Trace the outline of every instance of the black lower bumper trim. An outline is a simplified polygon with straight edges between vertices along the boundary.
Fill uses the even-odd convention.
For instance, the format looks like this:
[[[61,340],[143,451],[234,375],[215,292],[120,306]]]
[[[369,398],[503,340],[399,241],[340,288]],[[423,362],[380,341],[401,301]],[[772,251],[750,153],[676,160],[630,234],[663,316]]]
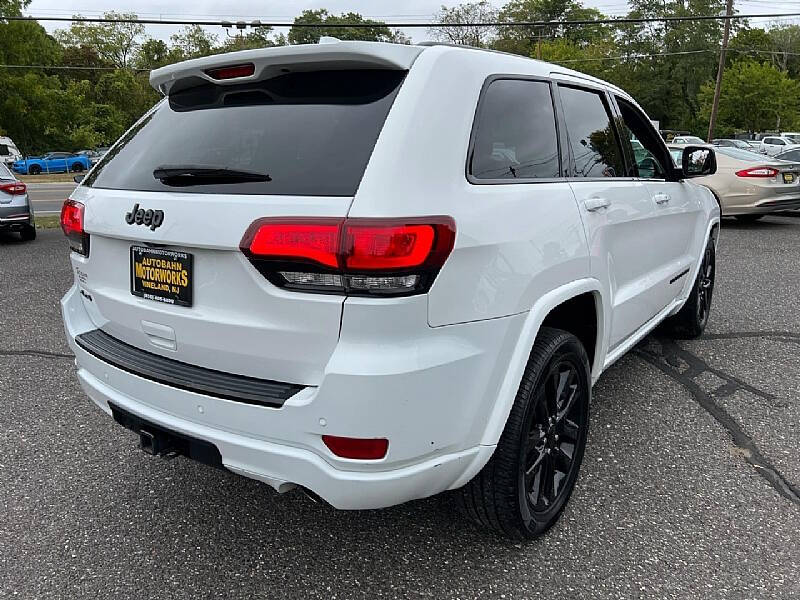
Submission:
[[[162,455],[167,453],[181,455],[211,466],[224,469],[220,452],[214,444],[173,431],[152,423],[133,414],[113,404],[109,403],[114,418],[117,423],[141,436],[146,436],[157,443],[163,451],[151,452],[146,448],[142,449],[152,454]]]
[[[75,340],[81,348],[105,362],[115,367],[152,381],[180,389],[233,401],[276,408],[281,407],[286,400],[303,389],[305,386],[228,373],[188,364],[144,351],[121,341],[98,329],[78,335]]]

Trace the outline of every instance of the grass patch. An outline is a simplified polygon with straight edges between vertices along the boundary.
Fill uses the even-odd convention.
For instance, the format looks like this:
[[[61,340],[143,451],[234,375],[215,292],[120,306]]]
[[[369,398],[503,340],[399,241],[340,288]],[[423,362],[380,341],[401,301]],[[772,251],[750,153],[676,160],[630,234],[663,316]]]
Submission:
[[[60,227],[60,215],[47,215],[43,216],[35,216],[35,224],[37,229],[54,229]]]
[[[59,173],[57,174],[25,175],[15,174],[18,179],[26,183],[74,183],[73,179],[74,175],[73,173]]]

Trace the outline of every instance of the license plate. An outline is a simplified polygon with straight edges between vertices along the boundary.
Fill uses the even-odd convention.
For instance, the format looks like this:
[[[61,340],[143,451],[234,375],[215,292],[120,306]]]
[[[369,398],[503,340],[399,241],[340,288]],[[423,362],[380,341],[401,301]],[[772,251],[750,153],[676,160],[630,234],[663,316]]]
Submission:
[[[795,180],[795,174],[793,173],[783,173],[783,181],[788,184],[793,183]]]
[[[143,298],[164,303],[182,306],[192,306],[193,254],[165,249],[136,246],[131,246],[131,294]]]

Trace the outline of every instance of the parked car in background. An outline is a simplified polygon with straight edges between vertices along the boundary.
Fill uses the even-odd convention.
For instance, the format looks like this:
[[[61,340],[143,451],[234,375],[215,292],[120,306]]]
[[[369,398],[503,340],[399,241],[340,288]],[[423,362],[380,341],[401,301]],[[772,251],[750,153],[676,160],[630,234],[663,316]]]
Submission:
[[[7,165],[10,165],[23,157],[21,153],[10,137],[0,136],[0,163]]]
[[[94,153],[91,160],[91,164],[93,165],[100,161],[107,153],[110,147],[99,147],[94,150]]]
[[[800,162],[800,148],[796,148],[776,154],[774,158],[780,160],[794,162]]]
[[[151,71],[150,84],[168,97],[145,115],[86,177],[64,204],[61,223],[70,243],[75,282],[61,301],[67,335],[84,392],[110,417],[137,434],[142,449],[154,455],[183,454],[262,481],[282,492],[299,485],[341,509],[381,508],[452,489],[467,517],[512,539],[543,534],[560,517],[578,478],[588,431],[591,387],[601,373],[665,319],[679,336],[699,337],[707,323],[712,299],[719,210],[710,190],[687,179],[715,172],[714,148],[687,146],[678,169],[650,119],[624,90],[589,76],[519,56],[446,45],[420,46],[350,41],[259,49],[196,59]],[[642,158],[634,163],[633,138]]]
[[[18,181],[12,171],[4,164],[0,162],[0,231],[14,231],[19,233],[23,240],[27,241],[35,239],[36,234],[33,209],[27,194],[27,187],[25,183]]]
[[[789,138],[793,143],[800,144],[800,132],[782,132],[781,135],[782,137]]]
[[[796,148],[800,148],[800,144],[794,142],[791,138],[783,136],[766,136],[760,141],[759,152],[771,156],[773,156],[784,151]]]
[[[690,145],[688,144],[697,145],[705,145],[706,141],[696,136],[675,136],[671,142],[671,143],[675,144]]]
[[[83,154],[75,154],[63,152],[52,152],[40,158],[38,157],[28,158],[19,160],[13,163],[13,170],[21,174],[26,174],[35,175],[43,173],[51,173],[74,172],[79,173],[90,168],[91,164],[89,157]]]
[[[714,139],[711,144],[716,147],[734,147],[739,148],[745,150],[751,150],[754,148],[748,142],[744,140],[732,139]]]
[[[723,216],[733,216],[742,221],[754,222],[768,213],[800,209],[800,161],[788,162],[753,152],[736,148],[720,146],[716,148],[717,171],[712,175],[697,178],[693,180],[704,185],[712,191],[718,200]],[[677,165],[683,151],[683,145],[669,145],[670,151]]]

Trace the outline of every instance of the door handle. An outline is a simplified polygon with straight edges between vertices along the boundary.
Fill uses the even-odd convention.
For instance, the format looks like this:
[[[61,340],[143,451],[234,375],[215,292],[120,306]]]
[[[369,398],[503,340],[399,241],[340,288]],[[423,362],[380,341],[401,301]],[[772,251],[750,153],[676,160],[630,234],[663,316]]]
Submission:
[[[665,193],[656,193],[653,197],[656,203],[660,205],[668,203],[671,199],[670,195],[669,195]]]
[[[593,212],[598,210],[602,208],[607,208],[611,203],[608,199],[600,197],[593,197],[585,200],[584,205],[587,211]]]

